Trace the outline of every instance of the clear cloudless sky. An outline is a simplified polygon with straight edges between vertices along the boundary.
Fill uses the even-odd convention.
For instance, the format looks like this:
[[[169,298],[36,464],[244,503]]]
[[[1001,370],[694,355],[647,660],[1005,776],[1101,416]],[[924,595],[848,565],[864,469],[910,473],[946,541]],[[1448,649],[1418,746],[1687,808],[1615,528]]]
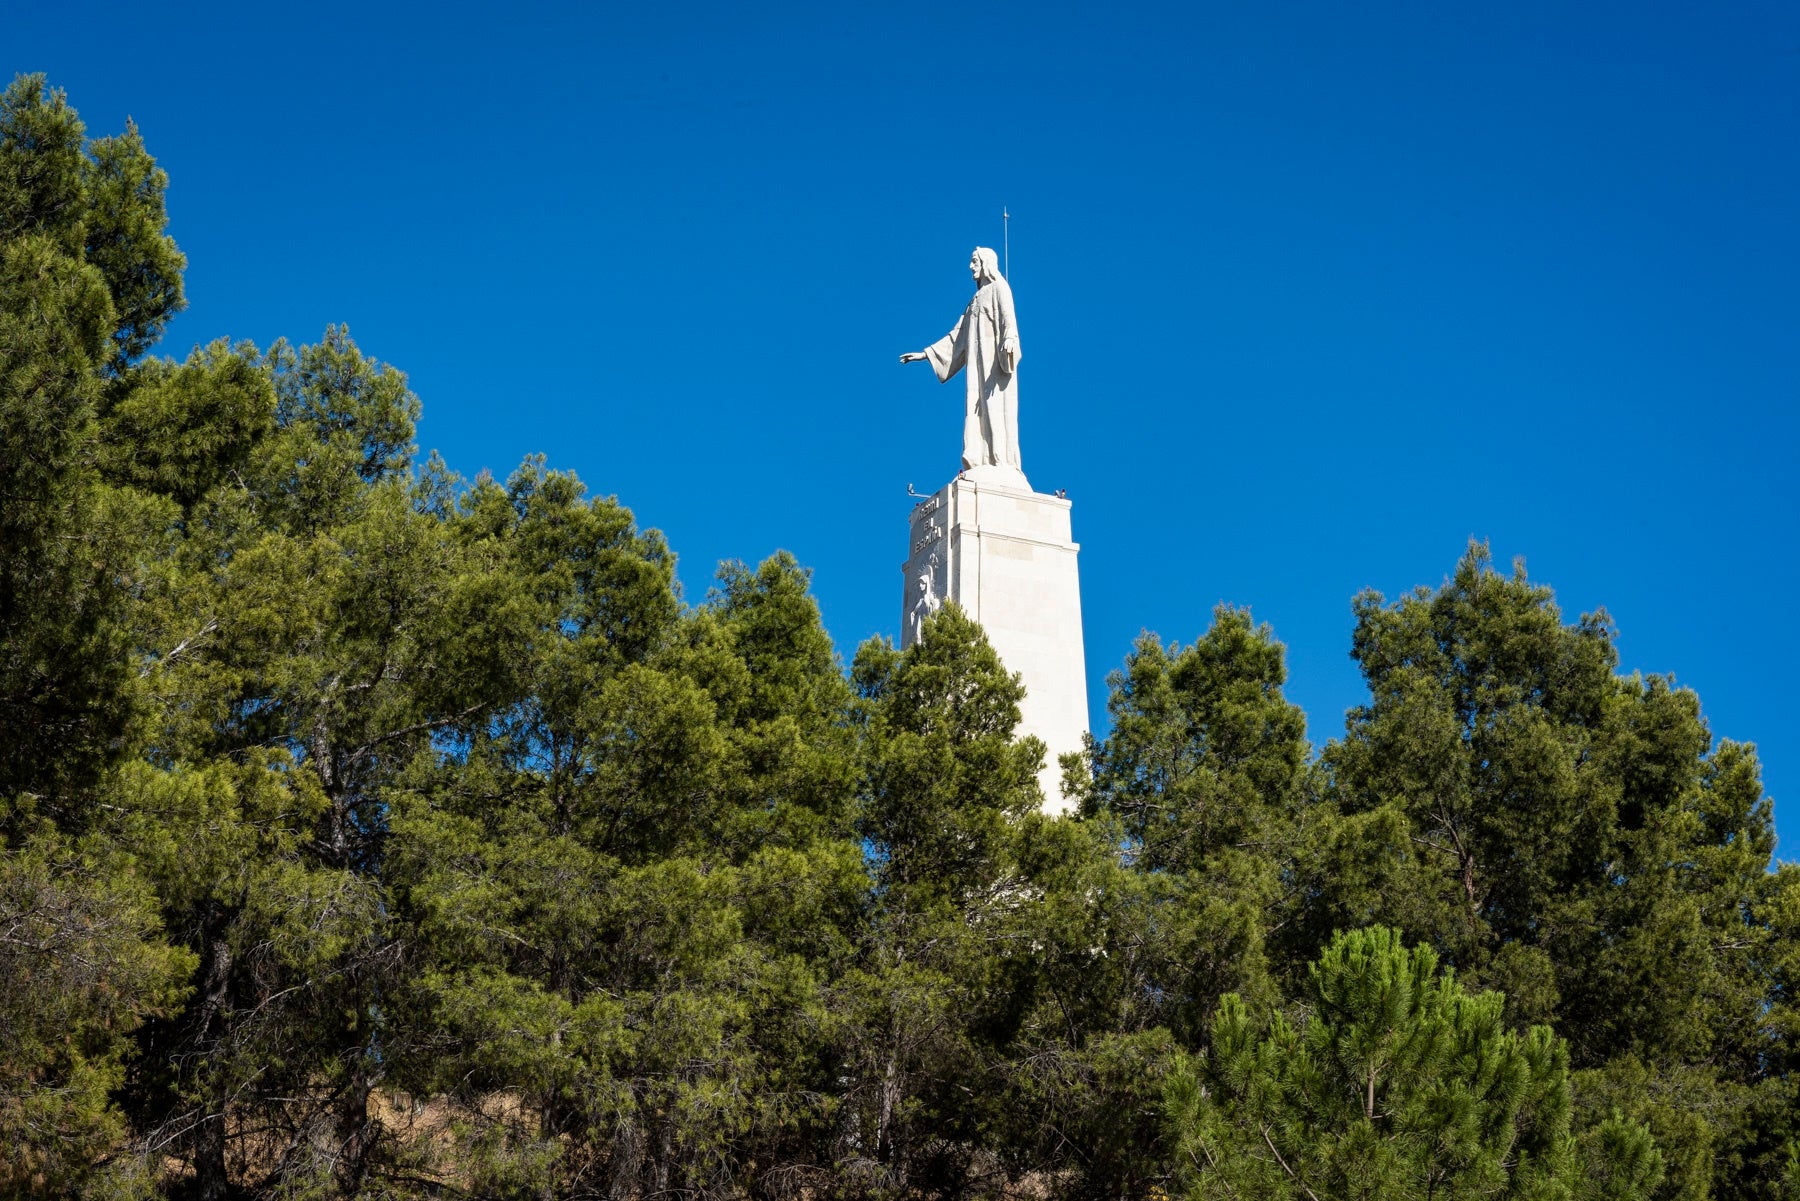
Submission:
[[[364,350],[407,371],[425,406],[419,439],[468,476],[541,452],[669,536],[689,600],[702,599],[717,562],[790,550],[807,566],[839,649],[898,629],[910,483],[928,493],[958,469],[961,391],[895,359],[941,336],[967,301],[969,247],[998,244],[1006,205],[1023,348],[1021,440],[1029,479],[1074,501],[1094,723],[1104,725],[1105,679],[1142,629],[1190,642],[1220,601],[1248,605],[1289,647],[1290,689],[1321,746],[1366,694],[1349,654],[1352,595],[1440,584],[1472,536],[1554,588],[1567,617],[1605,605],[1618,624],[1623,669],[1671,674],[1698,691],[1715,735],[1758,743],[1788,858],[1800,858],[1800,538],[1800,5],[1782,2],[1055,4],[319,4],[10,4],[0,66],[49,74],[98,135],[134,119],[171,177],[171,230],[189,257],[189,304],[162,349],[175,355],[217,337],[308,340],[344,321]]]

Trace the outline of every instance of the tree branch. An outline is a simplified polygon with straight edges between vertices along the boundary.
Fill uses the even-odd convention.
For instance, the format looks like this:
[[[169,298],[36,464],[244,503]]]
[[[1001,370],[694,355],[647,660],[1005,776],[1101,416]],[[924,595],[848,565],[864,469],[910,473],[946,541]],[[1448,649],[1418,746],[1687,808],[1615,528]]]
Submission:
[[[1317,1197],[1297,1174],[1287,1164],[1278,1151],[1269,1137],[1267,1127],[1259,1126],[1259,1131],[1278,1163],[1312,1201],[1320,1201]]]

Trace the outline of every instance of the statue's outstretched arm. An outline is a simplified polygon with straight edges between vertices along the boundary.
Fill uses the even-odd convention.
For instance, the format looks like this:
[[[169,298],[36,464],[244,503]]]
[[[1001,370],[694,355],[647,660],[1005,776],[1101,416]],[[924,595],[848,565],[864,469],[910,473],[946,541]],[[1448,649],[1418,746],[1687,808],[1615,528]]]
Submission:
[[[923,350],[902,355],[899,360],[903,363],[923,360],[932,362],[934,371],[942,382],[963,368],[967,348],[962,340],[967,323],[967,313],[965,313],[948,335]]]

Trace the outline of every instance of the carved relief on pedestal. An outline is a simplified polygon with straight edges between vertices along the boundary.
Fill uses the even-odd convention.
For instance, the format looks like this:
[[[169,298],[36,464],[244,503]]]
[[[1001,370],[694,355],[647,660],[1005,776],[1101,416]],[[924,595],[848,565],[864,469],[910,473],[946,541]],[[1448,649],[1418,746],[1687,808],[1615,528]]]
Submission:
[[[942,497],[935,496],[915,507],[912,517],[913,536],[907,568],[905,633],[904,644],[909,645],[919,637],[925,618],[938,609],[948,595],[944,526],[942,522]]]
[[[934,552],[920,567],[913,580],[912,597],[907,616],[908,626],[908,646],[918,640],[922,633],[924,621],[941,606],[943,595],[942,582],[940,578],[940,556]]]

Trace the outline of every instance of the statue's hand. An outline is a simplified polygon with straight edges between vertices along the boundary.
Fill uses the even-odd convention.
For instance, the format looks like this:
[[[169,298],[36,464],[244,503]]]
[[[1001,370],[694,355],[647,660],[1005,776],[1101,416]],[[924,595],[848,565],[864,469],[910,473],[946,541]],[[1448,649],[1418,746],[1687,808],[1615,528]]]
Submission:
[[[915,361],[922,361],[928,358],[927,354],[923,352],[909,352],[903,354],[899,357],[899,361],[903,364]]]

